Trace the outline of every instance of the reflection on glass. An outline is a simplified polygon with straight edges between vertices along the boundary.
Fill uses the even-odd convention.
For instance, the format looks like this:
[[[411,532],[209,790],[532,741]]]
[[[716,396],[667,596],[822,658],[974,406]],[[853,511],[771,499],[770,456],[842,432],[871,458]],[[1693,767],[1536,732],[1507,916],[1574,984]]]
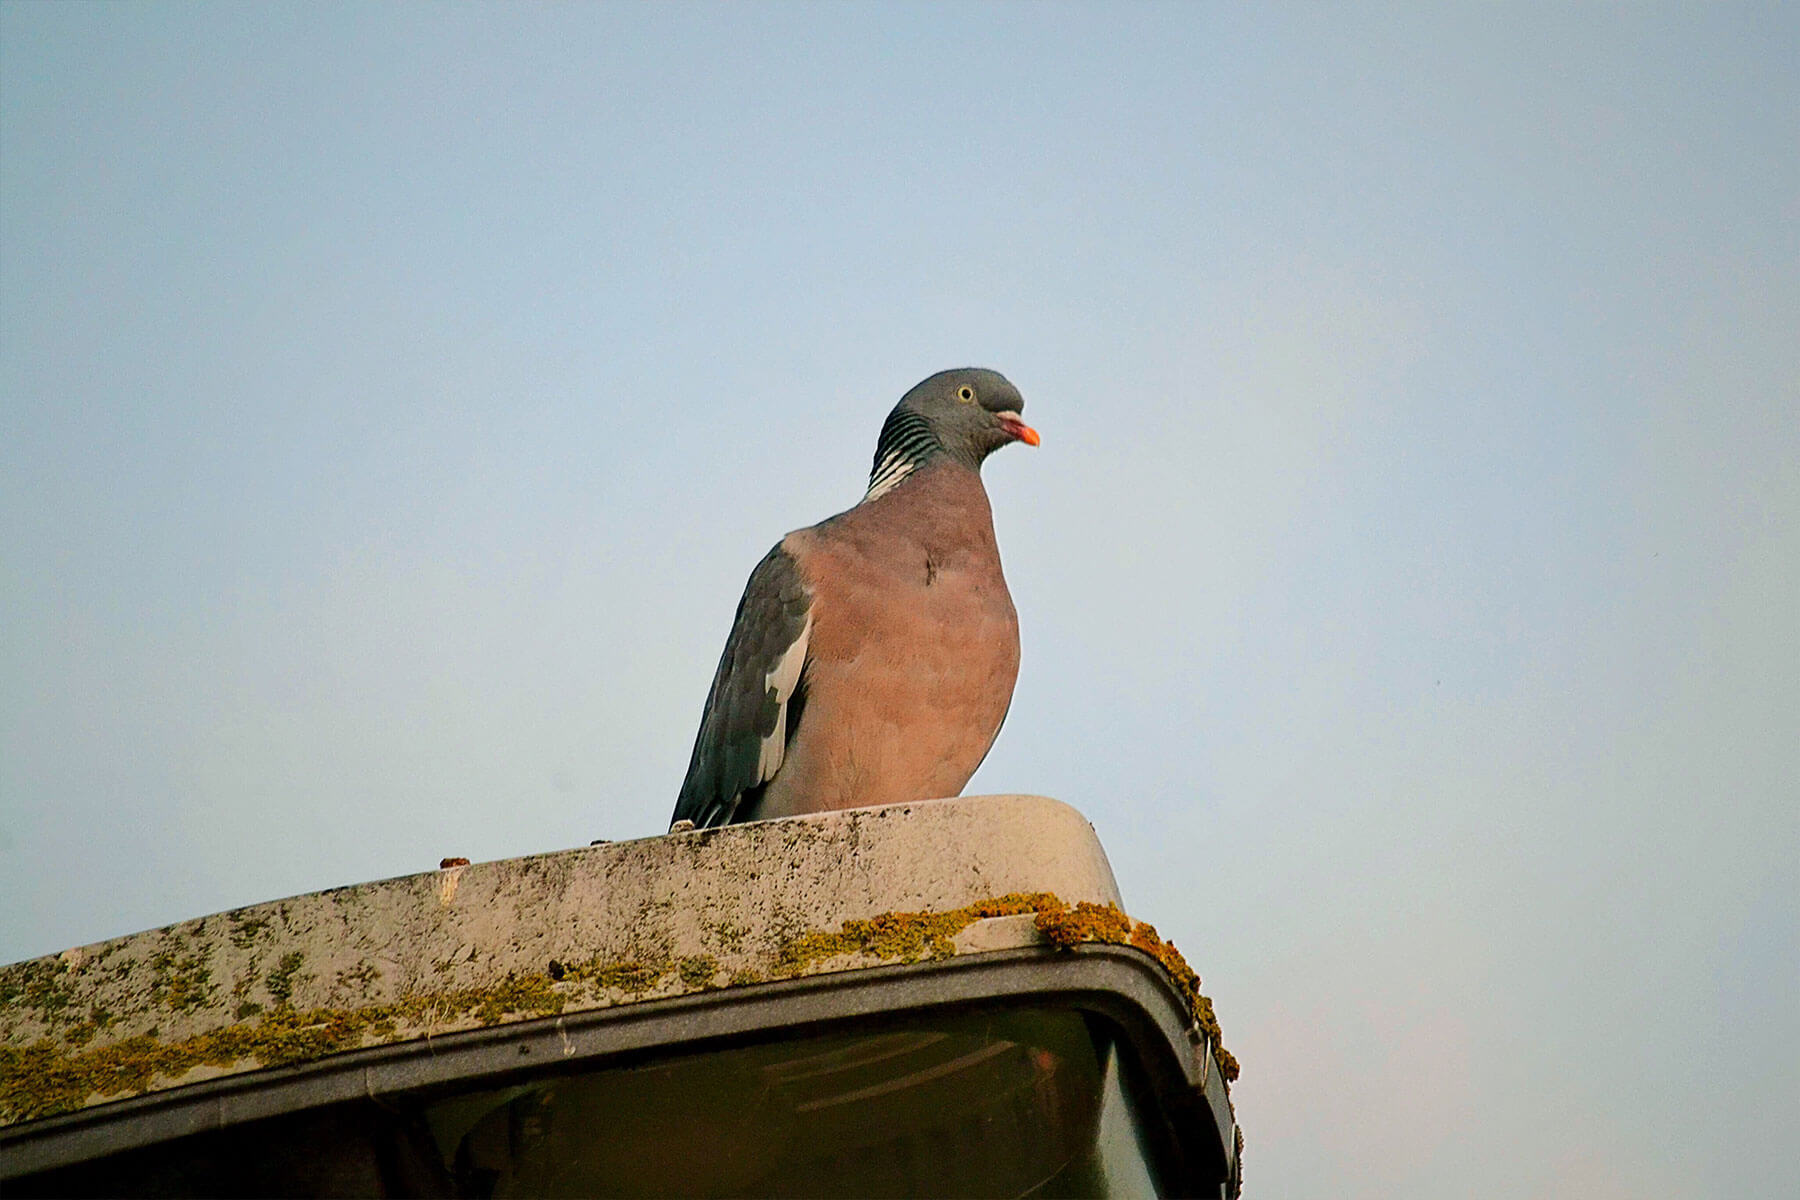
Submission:
[[[909,1021],[876,1031],[836,1032],[575,1073],[542,1075],[499,1088],[446,1089],[333,1107],[172,1142],[44,1176],[15,1194],[104,1192],[124,1179],[135,1194],[313,1194],[513,1196],[1152,1196],[1161,1190],[1128,1075],[1113,1037],[1072,1009],[1029,1008]]]

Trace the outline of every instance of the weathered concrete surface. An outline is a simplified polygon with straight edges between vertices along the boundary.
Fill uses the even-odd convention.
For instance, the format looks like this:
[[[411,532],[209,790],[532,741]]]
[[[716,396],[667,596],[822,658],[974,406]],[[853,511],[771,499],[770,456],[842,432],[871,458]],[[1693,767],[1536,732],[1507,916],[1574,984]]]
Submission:
[[[0,1126],[71,1110],[125,1095],[381,1043],[754,981],[862,967],[918,957],[1016,948],[1040,940],[1032,921],[1016,917],[1052,903],[1117,905],[1117,886],[1091,827],[1073,808],[1039,796],[990,796],[838,812],[679,834],[462,867],[315,893],[202,918],[0,968]]]

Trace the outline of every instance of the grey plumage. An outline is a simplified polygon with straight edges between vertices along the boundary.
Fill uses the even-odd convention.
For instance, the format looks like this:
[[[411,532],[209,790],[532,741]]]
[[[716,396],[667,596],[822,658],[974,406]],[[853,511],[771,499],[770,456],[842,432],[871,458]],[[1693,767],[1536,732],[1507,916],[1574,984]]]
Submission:
[[[806,631],[810,602],[791,556],[779,545],[771,549],[750,577],[710,689],[686,778],[672,820],[692,820],[698,827],[730,823],[746,794],[753,800],[774,770],[765,771],[764,743],[776,737],[778,725],[785,725],[779,742],[785,750],[786,734],[798,725],[798,703],[770,684],[770,678]]]

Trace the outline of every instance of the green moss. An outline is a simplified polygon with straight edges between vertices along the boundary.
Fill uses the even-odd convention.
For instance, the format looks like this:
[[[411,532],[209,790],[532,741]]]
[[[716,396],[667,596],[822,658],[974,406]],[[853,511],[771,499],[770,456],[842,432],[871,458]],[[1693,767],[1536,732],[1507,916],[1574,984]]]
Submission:
[[[257,962],[253,959],[251,965],[238,975],[232,986],[231,993],[232,998],[240,1002],[245,1002],[248,995],[260,977]],[[257,1005],[259,1012],[261,1006]]]
[[[339,971],[336,977],[334,987],[337,992],[366,999],[370,996],[376,983],[381,978],[381,971],[373,963],[365,961],[356,966]]]
[[[509,973],[500,984],[483,991],[475,1010],[476,1017],[485,1025],[492,1026],[511,1013],[531,1013],[541,1015],[561,1012],[566,998],[546,975]]]
[[[63,963],[55,959],[35,959],[13,965],[0,972],[0,1013],[33,1011],[40,1021],[50,1022],[75,999]]]
[[[212,1002],[215,988],[211,981],[210,957],[204,949],[189,949],[185,941],[177,935],[168,935],[149,961],[151,974],[151,1002],[176,1012],[187,1012],[204,1007]]]
[[[268,918],[254,918],[244,915],[243,909],[226,915],[231,923],[229,937],[232,944],[239,949],[249,949],[269,926]]]
[[[712,986],[718,971],[716,960],[710,956],[696,956],[681,959],[677,966],[677,973],[685,986],[692,990],[704,989]]]
[[[64,1039],[72,1046],[79,1047],[89,1043],[112,1023],[112,1015],[109,1011],[95,1004],[90,1009],[88,1018],[68,1029]]]
[[[279,1007],[290,1007],[295,986],[300,982],[311,977],[310,973],[304,973],[300,969],[304,962],[304,954],[297,951],[283,955],[275,969],[270,972],[267,978],[267,989]]]

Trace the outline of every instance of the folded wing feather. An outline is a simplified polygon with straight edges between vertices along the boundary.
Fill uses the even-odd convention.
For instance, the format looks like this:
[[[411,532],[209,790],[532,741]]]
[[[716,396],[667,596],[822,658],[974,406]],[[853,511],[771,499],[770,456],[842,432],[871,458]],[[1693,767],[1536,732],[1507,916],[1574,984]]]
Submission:
[[[775,546],[751,574],[711,687],[688,769],[672,820],[691,820],[698,826],[727,824],[748,795],[758,792],[778,771],[795,730],[787,715],[803,678],[811,626],[811,601],[795,560],[783,544]]]

